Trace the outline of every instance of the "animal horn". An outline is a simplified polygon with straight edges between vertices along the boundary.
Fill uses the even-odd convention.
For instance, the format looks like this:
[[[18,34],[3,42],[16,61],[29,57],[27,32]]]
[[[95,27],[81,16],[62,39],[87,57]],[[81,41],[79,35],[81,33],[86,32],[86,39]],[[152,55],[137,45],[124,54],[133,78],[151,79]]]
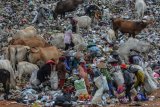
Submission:
[[[30,47],[29,46],[25,46],[26,49],[30,49]]]
[[[31,53],[32,52],[36,53],[40,50],[36,47],[32,47],[31,49]]]

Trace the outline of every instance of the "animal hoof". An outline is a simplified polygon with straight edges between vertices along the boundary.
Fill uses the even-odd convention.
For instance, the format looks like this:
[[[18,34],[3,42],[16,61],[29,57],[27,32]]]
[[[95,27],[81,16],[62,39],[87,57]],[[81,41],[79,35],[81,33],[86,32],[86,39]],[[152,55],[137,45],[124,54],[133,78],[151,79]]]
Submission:
[[[8,95],[6,95],[8,94],[4,95],[4,99],[7,100],[8,100]]]

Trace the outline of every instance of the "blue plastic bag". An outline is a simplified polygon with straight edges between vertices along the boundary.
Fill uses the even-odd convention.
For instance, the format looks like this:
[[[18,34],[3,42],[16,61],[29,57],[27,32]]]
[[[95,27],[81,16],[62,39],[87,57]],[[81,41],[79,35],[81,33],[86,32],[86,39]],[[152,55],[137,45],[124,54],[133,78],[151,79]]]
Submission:
[[[134,100],[137,101],[148,101],[149,99],[142,93],[138,93],[137,96],[136,95]]]

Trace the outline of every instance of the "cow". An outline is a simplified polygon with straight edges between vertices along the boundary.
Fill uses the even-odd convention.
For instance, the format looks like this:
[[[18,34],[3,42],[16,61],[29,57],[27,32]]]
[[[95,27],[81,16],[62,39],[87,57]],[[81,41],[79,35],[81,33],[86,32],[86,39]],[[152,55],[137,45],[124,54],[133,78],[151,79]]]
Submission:
[[[49,46],[51,47],[43,47],[31,48],[28,53],[27,56],[28,62],[30,62],[34,64],[37,64],[38,61],[41,61],[46,62],[47,60],[54,59],[56,62],[57,64],[58,62],[59,57],[63,54],[62,53],[59,49],[54,46]]]
[[[8,78],[9,78],[9,74],[10,72],[10,81],[8,80],[5,80],[11,82],[10,83],[10,88],[13,88],[14,89],[16,85],[15,77],[15,73],[13,69],[9,60],[0,60],[0,69],[3,69],[4,70],[4,69],[8,71],[3,71],[4,72],[8,73],[6,74],[7,78],[4,79],[3,80],[4,77],[0,79],[3,79],[2,81],[6,81],[4,80]],[[2,75],[2,73],[1,71],[0,75]],[[8,72],[9,70],[9,73]]]
[[[111,17],[113,29],[115,32],[116,37],[118,38],[118,30],[122,33],[129,33],[129,36],[133,36],[131,37],[135,38],[135,35],[139,34],[143,29],[147,27],[147,25],[151,24],[150,23],[148,20],[147,22],[141,21],[134,21],[126,20],[119,18],[114,18],[116,19],[112,18]]]
[[[39,67],[37,65],[24,61],[20,61],[22,62],[18,62],[17,67],[17,75],[16,73],[17,78],[15,79],[18,79],[21,84],[22,75],[24,74],[28,76],[28,75],[31,76],[32,72],[35,71],[39,70]],[[25,77],[25,79],[26,79],[26,78]]]
[[[32,47],[44,47],[51,46],[41,37],[31,37],[29,38],[16,38],[18,39],[13,38],[9,43],[9,45],[22,45]]]
[[[4,84],[3,85],[4,91],[6,95],[3,97],[6,99],[8,99],[8,96],[10,88],[10,72],[8,70],[4,69],[0,69],[0,83]]]
[[[18,30],[13,36],[13,38],[16,38],[14,39],[19,38],[28,38],[33,37],[37,35],[37,31],[36,30],[33,26],[29,26],[29,27],[24,28],[26,29]]]
[[[52,45],[56,46],[58,48],[64,49],[65,48],[64,39],[64,33],[57,33],[52,35],[51,35],[53,39],[50,40],[52,41],[50,41]],[[77,34],[72,34],[73,40],[73,44],[74,42],[75,46],[77,46],[81,44],[84,44],[84,39],[81,35]],[[76,49],[77,49],[77,48],[76,47]]]
[[[27,51],[31,48],[27,46],[17,45],[9,45],[8,48],[4,49],[6,50],[5,53],[6,51],[5,59],[11,60],[10,61],[12,66],[15,71],[17,67],[16,65],[18,64],[18,62],[27,60],[26,57]]]
[[[72,18],[77,21],[77,30],[76,30],[78,34],[79,32],[79,28],[87,28],[87,30],[90,30],[91,28],[91,21],[92,21],[90,17],[88,16],[84,16],[78,17],[79,16]]]
[[[146,2],[145,4],[144,0],[136,0],[135,5],[135,9],[137,13],[138,17],[138,19],[142,19],[144,17],[144,13],[146,9]]]
[[[75,10],[78,6],[78,5],[83,3],[83,0],[62,0],[58,2],[57,1],[55,9],[53,11],[53,15],[54,19],[57,19],[58,14],[61,14],[61,18],[64,17],[65,17],[65,12],[71,12]]]

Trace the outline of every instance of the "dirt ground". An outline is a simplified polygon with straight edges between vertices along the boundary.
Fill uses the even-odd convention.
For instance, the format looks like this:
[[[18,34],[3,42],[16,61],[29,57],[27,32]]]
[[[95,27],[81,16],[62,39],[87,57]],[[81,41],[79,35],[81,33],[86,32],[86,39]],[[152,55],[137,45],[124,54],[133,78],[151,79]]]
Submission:
[[[140,105],[138,106],[145,107],[160,107],[160,89],[159,89],[157,90],[150,95],[148,96],[155,96],[155,99],[152,101],[151,101],[137,102],[129,104],[121,104],[114,106],[111,107],[136,107],[135,103],[136,104],[138,105],[136,106]]]
[[[20,104],[16,103],[18,102],[12,101],[0,101],[0,107],[31,107],[26,105]]]
[[[151,94],[150,96],[155,96],[155,99],[152,101],[138,102],[137,102],[130,104],[119,104],[112,106],[106,106],[109,107],[136,107],[135,103],[136,104],[138,105],[136,106],[140,105],[138,106],[145,107],[160,107],[160,89],[156,91]],[[30,107],[32,106],[28,106],[23,104],[19,104],[14,101],[6,101],[2,100],[4,101],[0,101],[0,107]],[[87,107],[86,105],[85,107]],[[89,107],[91,107],[90,105]]]

